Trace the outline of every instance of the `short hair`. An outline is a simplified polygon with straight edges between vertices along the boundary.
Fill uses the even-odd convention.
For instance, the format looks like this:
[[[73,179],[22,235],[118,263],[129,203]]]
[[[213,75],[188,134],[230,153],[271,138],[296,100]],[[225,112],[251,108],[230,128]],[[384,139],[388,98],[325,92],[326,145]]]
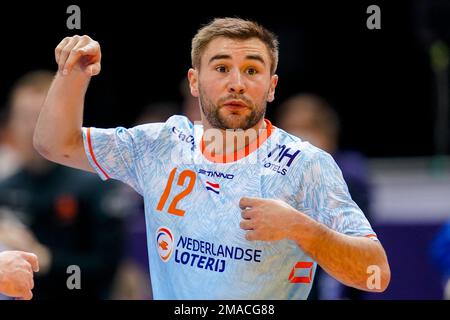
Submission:
[[[276,35],[257,23],[253,21],[236,18],[216,18],[201,28],[200,28],[192,40],[191,58],[193,67],[198,69],[200,66],[201,57],[207,46],[214,38],[223,37],[234,39],[245,40],[256,38],[262,41],[267,47],[271,61],[271,74],[274,74],[277,68],[278,62],[279,43]]]

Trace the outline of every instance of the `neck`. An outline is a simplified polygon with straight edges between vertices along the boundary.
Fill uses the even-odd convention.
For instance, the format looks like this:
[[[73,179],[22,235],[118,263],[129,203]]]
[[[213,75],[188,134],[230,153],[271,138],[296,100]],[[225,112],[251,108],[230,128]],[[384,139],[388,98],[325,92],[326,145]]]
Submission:
[[[267,127],[263,117],[256,125],[246,130],[236,129],[237,130],[229,129],[226,130],[222,129],[213,128],[206,119],[202,119],[204,129],[203,138],[206,150],[207,150],[216,154],[227,154],[236,152],[242,150],[257,139],[261,131]]]

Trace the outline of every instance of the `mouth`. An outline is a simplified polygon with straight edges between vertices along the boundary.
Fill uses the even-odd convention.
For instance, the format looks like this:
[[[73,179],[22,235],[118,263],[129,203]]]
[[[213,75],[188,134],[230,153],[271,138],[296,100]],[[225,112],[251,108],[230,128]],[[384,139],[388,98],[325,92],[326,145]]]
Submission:
[[[247,105],[247,104],[240,100],[230,100],[223,103],[223,106],[229,109],[236,110],[237,110],[249,107]]]

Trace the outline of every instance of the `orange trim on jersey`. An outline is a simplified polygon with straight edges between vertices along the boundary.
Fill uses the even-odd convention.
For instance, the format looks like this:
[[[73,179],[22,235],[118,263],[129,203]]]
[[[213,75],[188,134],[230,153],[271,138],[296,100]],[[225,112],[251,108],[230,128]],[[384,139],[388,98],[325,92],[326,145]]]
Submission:
[[[368,234],[370,235],[366,235],[363,237],[373,238],[377,238],[377,235],[375,234]]]
[[[266,128],[262,130],[255,140],[248,145],[243,149],[226,154],[215,154],[215,151],[210,152],[204,148],[206,148],[203,135],[201,141],[201,152],[209,161],[219,163],[227,163],[236,161],[241,159],[247,156],[251,153],[257,149],[269,138],[273,131],[273,127],[270,121],[264,118],[266,124]]]
[[[93,151],[92,145],[91,141],[90,128],[87,128],[87,138],[88,146],[91,157],[96,165],[101,171],[104,174],[107,179],[111,179],[110,178],[108,175],[102,168],[97,161]]]

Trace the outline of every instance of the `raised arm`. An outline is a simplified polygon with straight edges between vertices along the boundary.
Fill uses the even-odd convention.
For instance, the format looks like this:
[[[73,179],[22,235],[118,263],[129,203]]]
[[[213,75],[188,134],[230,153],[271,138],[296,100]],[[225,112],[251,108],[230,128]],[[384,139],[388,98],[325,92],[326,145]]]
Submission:
[[[99,43],[87,36],[72,36],[62,40],[55,50],[55,58],[58,65],[58,70],[45,100],[35,129],[33,142],[36,149],[41,155],[51,161],[83,170],[94,172],[85,155],[82,134],[82,123],[85,94],[91,77],[99,74],[101,66],[101,52]]]

